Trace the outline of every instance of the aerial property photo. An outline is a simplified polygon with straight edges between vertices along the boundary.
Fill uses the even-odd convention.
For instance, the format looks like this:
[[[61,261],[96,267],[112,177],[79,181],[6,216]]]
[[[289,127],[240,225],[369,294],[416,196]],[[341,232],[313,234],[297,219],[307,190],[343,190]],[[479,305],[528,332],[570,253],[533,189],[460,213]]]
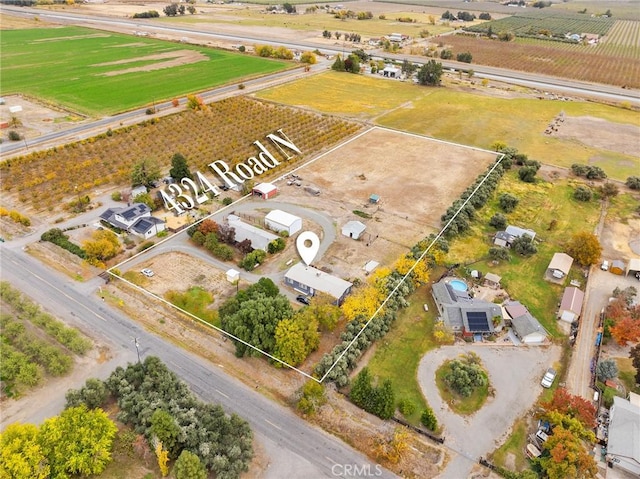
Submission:
[[[626,2],[355,2],[334,3],[118,2],[0,3],[0,299],[2,306],[0,365],[0,477],[280,478],[292,477],[521,478],[640,478],[640,367],[640,84],[640,14]]]

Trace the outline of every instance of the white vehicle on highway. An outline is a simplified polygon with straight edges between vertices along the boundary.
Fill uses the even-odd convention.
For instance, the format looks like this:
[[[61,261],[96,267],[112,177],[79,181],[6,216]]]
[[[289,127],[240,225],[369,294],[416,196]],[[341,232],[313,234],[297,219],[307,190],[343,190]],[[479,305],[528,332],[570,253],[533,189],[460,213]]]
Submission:
[[[150,269],[146,268],[144,269],[142,269],[141,272],[142,274],[148,277],[150,277],[154,276],[154,272]]]
[[[541,381],[541,385],[546,388],[550,388],[552,385],[554,381],[556,376],[556,372],[553,368],[549,368],[546,372],[544,376]]]

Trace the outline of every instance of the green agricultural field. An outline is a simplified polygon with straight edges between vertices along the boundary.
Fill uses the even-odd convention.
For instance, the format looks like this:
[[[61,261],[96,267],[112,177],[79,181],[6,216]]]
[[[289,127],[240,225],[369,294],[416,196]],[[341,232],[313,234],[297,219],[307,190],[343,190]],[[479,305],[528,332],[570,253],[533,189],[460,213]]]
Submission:
[[[286,68],[287,64],[283,62],[199,47],[74,27],[63,28],[14,30],[3,31],[0,41],[2,70],[0,89],[4,95],[19,93],[38,98],[88,115],[101,115],[110,114],[200,91],[240,79],[275,72]]]
[[[316,75],[297,82],[258,93],[258,97],[286,104],[306,106],[322,112],[345,115],[374,121],[383,126],[422,134],[466,145],[489,148],[494,141],[499,140],[517,148],[531,158],[546,164],[569,167],[574,163],[590,163],[602,167],[609,177],[623,181],[640,170],[640,158],[601,148],[592,147],[576,139],[565,139],[544,135],[544,129],[563,110],[568,117],[592,117],[619,124],[640,125],[638,112],[591,102],[569,102],[523,98],[498,98],[488,95],[489,90],[477,84],[475,92],[462,91],[449,87],[433,88],[383,79],[379,77],[330,72],[323,75]]]

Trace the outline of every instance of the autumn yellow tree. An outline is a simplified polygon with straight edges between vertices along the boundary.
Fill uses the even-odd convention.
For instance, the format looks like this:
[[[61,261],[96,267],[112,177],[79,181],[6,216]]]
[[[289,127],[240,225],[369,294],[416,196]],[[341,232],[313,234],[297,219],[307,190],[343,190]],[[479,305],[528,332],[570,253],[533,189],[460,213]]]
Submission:
[[[32,424],[23,424],[15,423],[7,426],[5,430],[0,436],[0,478],[27,479],[47,479],[50,475],[50,467],[37,440],[38,428]]]
[[[386,460],[393,464],[397,464],[399,462],[409,446],[408,443],[409,435],[406,428],[398,426],[394,431],[393,436],[389,439],[381,435],[380,435],[374,439],[374,452],[377,458]]]
[[[303,362],[311,351],[316,350],[319,344],[318,322],[316,318],[309,316],[303,312],[298,312],[291,318],[280,321],[277,325],[275,331],[275,344],[274,356],[280,359],[289,365],[296,366]]]
[[[315,319],[323,330],[332,331],[337,324],[342,314],[341,308],[334,304],[334,300],[331,296],[321,293],[317,293],[311,300],[309,306],[300,310],[299,314],[304,317],[309,321]]]
[[[395,268],[398,273],[404,276],[411,271],[409,277],[415,287],[416,287],[427,282],[429,278],[429,270],[428,266],[424,260],[416,261],[412,254],[407,254],[399,259],[395,264]]]
[[[83,249],[87,252],[87,257],[103,261],[112,258],[120,252],[121,246],[117,236],[111,231],[107,229],[95,231],[92,235],[92,239],[83,242]]]
[[[155,453],[157,457],[158,466],[159,466],[162,476],[165,477],[169,474],[168,460],[169,460],[168,456],[168,452],[163,446],[162,442],[156,439],[155,449]]]

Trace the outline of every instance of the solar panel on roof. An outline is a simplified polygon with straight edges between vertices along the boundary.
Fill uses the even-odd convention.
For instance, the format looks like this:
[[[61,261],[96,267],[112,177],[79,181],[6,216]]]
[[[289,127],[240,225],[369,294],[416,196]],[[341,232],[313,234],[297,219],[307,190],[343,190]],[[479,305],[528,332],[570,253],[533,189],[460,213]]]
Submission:
[[[466,313],[470,331],[479,332],[490,332],[491,330],[489,325],[489,321],[486,312],[468,312]]]

